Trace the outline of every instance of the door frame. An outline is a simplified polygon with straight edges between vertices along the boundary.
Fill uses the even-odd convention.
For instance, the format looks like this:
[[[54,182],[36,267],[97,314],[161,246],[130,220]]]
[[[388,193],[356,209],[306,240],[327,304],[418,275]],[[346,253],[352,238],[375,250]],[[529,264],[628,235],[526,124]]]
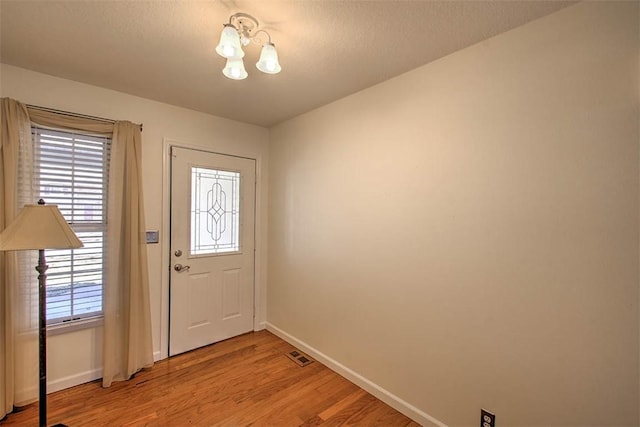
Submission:
[[[266,325],[266,227],[264,221],[266,217],[266,204],[264,199],[266,192],[266,185],[263,172],[264,160],[262,155],[255,153],[249,153],[237,150],[219,150],[214,146],[187,142],[169,138],[163,138],[162,163],[163,176],[162,189],[162,228],[160,232],[160,245],[162,274],[160,312],[160,349],[154,352],[154,360],[160,360],[168,358],[169,340],[170,256],[170,225],[171,191],[170,179],[171,173],[171,148],[175,147],[203,151],[215,154],[246,158],[255,160],[256,164],[254,244],[255,251],[254,258],[254,314],[253,327],[254,331],[265,329]]]

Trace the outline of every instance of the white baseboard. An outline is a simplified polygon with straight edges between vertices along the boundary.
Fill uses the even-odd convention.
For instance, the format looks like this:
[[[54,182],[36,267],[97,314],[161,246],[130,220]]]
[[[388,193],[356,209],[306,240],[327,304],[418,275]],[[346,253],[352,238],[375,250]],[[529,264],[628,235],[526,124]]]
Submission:
[[[102,378],[102,368],[98,369],[92,370],[47,382],[47,394],[51,393],[72,387]]]
[[[102,378],[102,368],[98,369],[92,370],[54,380],[47,380],[47,393],[48,394],[62,390],[82,384]],[[38,388],[36,384],[35,386],[24,389],[16,392],[15,399],[15,406],[22,406],[38,400]]]
[[[267,322],[263,321],[254,325],[254,331],[259,331],[263,330],[267,328]]]
[[[315,359],[337,373],[402,413],[420,424],[424,426],[430,426],[447,427],[447,425],[412,405],[366,378],[357,373],[339,362],[300,340],[274,325],[266,321],[266,329],[286,341]]]

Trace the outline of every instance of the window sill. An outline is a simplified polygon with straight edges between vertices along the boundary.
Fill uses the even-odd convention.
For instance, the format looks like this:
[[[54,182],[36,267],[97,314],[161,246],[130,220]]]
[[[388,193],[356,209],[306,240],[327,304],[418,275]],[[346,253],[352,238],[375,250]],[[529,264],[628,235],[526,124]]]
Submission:
[[[103,326],[103,316],[98,316],[100,317],[95,317],[63,323],[48,325],[47,328],[47,336],[50,336],[68,333],[76,331],[81,330],[99,327]]]

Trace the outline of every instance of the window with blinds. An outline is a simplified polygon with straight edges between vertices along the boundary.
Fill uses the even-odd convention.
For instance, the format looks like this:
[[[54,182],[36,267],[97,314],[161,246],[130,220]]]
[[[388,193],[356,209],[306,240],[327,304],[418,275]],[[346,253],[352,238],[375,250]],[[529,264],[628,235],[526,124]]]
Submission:
[[[46,307],[47,324],[54,324],[103,315],[103,289],[108,173],[111,139],[104,137],[41,128],[33,126],[32,131],[34,150],[34,168],[35,190],[46,203],[58,205],[62,214],[83,243],[83,248],[71,250],[47,250],[47,261],[49,268],[47,272]]]

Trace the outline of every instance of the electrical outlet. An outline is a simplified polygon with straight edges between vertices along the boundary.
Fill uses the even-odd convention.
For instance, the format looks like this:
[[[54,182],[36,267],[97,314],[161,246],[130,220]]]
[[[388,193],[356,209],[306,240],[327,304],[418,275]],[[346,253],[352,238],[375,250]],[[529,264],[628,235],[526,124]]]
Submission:
[[[480,427],[495,427],[495,414],[491,413],[484,409],[481,409],[481,412]]]

